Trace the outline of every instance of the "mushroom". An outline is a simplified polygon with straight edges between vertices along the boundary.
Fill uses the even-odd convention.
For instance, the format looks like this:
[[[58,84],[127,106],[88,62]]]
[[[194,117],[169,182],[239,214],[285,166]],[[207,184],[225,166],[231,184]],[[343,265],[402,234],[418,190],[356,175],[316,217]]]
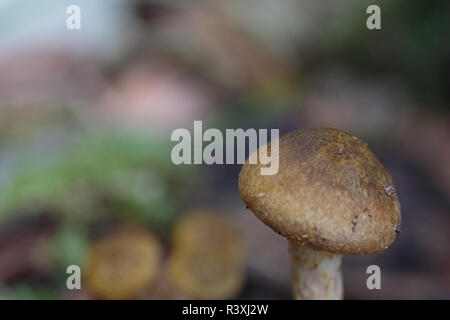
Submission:
[[[87,259],[87,284],[91,292],[97,296],[106,299],[129,299],[138,297],[147,288],[155,284],[160,268],[162,249],[161,244],[151,232],[135,228],[121,230],[108,236],[107,236],[94,244],[90,250]]]
[[[343,299],[343,284],[341,270],[341,254],[356,255],[378,253],[390,247],[395,240],[400,229],[401,214],[399,204],[392,179],[389,174],[365,143],[350,134],[331,128],[312,128],[291,132],[279,138],[279,172],[274,175],[260,175],[261,164],[250,165],[247,161],[242,168],[239,178],[239,190],[244,203],[260,220],[281,235],[289,239],[293,288],[294,299]]]
[[[194,209],[184,215],[178,222],[173,233],[172,242],[173,249],[168,262],[168,267],[170,279],[176,289],[182,296],[193,299],[225,299],[234,297],[242,287],[244,280],[244,253],[242,241],[236,229],[221,215],[207,209]]]

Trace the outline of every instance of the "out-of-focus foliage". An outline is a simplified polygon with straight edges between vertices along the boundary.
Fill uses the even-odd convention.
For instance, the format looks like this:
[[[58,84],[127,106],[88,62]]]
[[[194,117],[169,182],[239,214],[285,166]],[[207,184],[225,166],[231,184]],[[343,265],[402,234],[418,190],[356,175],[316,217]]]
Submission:
[[[3,288],[0,292],[0,299],[5,300],[48,300],[57,298],[57,293],[53,290],[46,287],[36,286],[31,285],[26,283],[21,283],[13,286]]]
[[[82,265],[88,245],[88,239],[86,230],[80,226],[74,226],[65,224],[65,225],[60,227],[57,233],[55,234],[53,243],[54,243],[53,253],[57,266],[60,270],[64,270],[68,265]]]
[[[74,138],[72,143],[64,148],[62,155],[55,160],[43,161],[28,159],[17,164],[3,187],[0,196],[0,207],[2,219],[9,213],[39,207],[53,210],[75,221],[91,221],[99,218],[106,213],[110,214],[127,215],[162,226],[169,222],[176,209],[176,205],[183,197],[184,189],[193,182],[195,178],[193,171],[183,170],[171,163],[169,144],[142,135],[110,133],[84,135]]]
[[[444,105],[450,101],[449,89],[450,65],[450,43],[449,39],[450,19],[450,2],[446,0],[427,1],[415,0],[399,0],[397,1],[373,1],[369,3],[379,5],[381,9],[381,30],[369,30],[365,27],[365,20],[370,15],[361,15],[367,7],[367,3],[354,3],[352,14],[344,19],[343,26],[332,31],[327,39],[325,50],[319,55],[322,59],[324,55],[342,62],[348,67],[355,71],[365,73],[371,76],[379,74],[389,74],[393,76],[399,76],[410,85],[411,89],[421,101],[435,101]]]

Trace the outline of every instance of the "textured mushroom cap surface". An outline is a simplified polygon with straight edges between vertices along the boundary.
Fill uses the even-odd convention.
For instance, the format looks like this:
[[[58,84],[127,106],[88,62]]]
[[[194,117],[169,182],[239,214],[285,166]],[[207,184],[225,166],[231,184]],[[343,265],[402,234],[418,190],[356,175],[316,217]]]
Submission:
[[[365,254],[381,252],[390,247],[395,240],[400,229],[401,216],[399,204],[392,179],[384,167],[370,150],[365,143],[350,134],[331,128],[312,128],[304,130],[294,131],[279,138],[279,169],[276,175],[260,175],[260,168],[264,165],[245,163],[239,177],[239,190],[243,200],[251,211],[263,222],[281,235],[318,250],[324,250],[340,254]],[[270,151],[270,141],[268,147]]]

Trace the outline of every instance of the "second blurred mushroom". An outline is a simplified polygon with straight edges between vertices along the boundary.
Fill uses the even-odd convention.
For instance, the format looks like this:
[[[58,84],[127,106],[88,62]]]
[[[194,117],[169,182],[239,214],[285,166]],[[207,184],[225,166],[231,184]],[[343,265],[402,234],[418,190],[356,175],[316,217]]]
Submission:
[[[173,285],[183,298],[202,299],[226,299],[236,297],[244,282],[244,248],[240,237],[236,229],[221,215],[206,209],[195,209],[184,215],[175,227],[172,242],[173,250],[169,260],[169,276]]]
[[[155,285],[160,268],[162,250],[161,245],[156,237],[148,231],[136,228],[127,228],[107,236],[96,243],[92,246],[87,259],[87,282],[89,289],[95,296],[106,299],[131,299],[139,297],[147,288]]]

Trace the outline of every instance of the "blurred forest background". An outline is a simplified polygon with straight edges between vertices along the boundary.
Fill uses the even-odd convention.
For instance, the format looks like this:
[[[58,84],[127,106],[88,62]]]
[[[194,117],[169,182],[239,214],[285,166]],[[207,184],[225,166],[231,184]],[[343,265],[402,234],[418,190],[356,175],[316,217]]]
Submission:
[[[315,126],[331,126],[347,131],[365,140],[393,176],[402,206],[402,232],[392,248],[379,255],[345,256],[343,268],[347,299],[450,299],[450,2],[445,0],[426,1],[414,0],[380,1],[247,0],[199,1],[0,0],[0,299],[176,299],[180,298],[287,299],[291,298],[288,243],[256,219],[242,203],[236,186],[240,165],[172,165],[170,133],[177,128],[192,130],[193,120],[203,120],[203,128],[280,128],[280,133]],[[382,290],[366,289],[366,269],[372,263],[382,267]],[[82,290],[66,289],[66,267],[74,264],[82,267]],[[371,3],[380,5],[382,30],[366,29],[366,9]],[[66,8],[73,3],[81,7],[81,30],[66,29]]]

